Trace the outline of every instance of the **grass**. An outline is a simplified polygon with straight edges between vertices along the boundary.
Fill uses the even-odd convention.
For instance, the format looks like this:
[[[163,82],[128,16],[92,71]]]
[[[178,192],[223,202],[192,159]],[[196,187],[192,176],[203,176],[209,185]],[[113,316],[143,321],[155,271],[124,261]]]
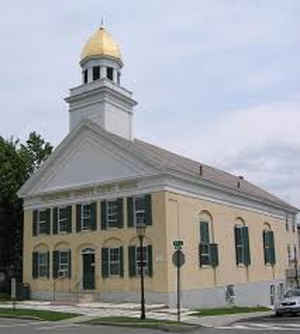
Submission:
[[[95,325],[102,325],[121,326],[128,327],[143,328],[147,328],[167,331],[182,332],[194,330],[200,326],[197,326],[181,322],[165,320],[152,319],[148,319],[142,320],[138,318],[128,317],[120,317],[112,316],[110,317],[101,317],[85,322],[86,324]]]
[[[253,307],[242,307],[235,306],[231,307],[218,308],[204,309],[198,309],[193,313],[189,315],[192,316],[201,316],[199,317],[206,316],[217,316],[235,314],[244,313],[263,312],[270,311],[270,308],[265,307],[261,306]]]
[[[56,321],[63,320],[79,316],[79,314],[65,313],[52,311],[42,310],[20,309],[13,310],[12,308],[0,308],[0,317],[11,318],[33,319],[35,320]]]

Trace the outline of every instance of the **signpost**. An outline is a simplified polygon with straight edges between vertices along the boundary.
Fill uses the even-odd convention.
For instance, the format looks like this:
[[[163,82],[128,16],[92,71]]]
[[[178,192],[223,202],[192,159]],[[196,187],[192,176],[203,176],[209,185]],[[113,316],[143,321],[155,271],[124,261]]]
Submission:
[[[184,265],[185,261],[185,256],[181,249],[182,249],[183,245],[183,241],[181,240],[174,240],[173,243],[175,250],[174,254],[173,252],[172,260],[173,264],[177,267],[177,321],[180,322],[180,268]]]
[[[16,306],[16,280],[17,279],[13,278],[11,280],[11,298],[13,302],[13,309],[15,312]]]

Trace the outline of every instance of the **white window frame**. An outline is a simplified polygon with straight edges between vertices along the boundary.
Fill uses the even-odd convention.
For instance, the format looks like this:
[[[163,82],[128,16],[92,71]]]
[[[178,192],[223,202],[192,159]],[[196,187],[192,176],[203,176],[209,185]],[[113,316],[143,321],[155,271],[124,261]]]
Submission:
[[[86,203],[81,205],[80,220],[81,229],[82,231],[90,229],[88,227],[91,217],[91,205],[88,203]],[[88,213],[89,214],[85,215],[84,210],[87,206],[89,211]],[[84,223],[85,221],[85,225]]]
[[[107,224],[108,228],[117,228],[118,220],[118,201],[116,200],[108,200],[106,203],[106,216]]]
[[[67,232],[67,224],[68,220],[67,213],[67,207],[59,207],[57,210],[57,215],[58,231],[59,233],[63,233]],[[61,214],[62,210],[65,210],[65,218],[61,218]],[[65,224],[65,228],[63,231],[61,228],[61,223],[63,223]]]
[[[109,276],[120,276],[121,271],[120,262],[120,248],[118,247],[114,247],[116,248],[109,248],[109,254],[108,258],[109,268]],[[111,270],[113,265],[117,265],[118,267],[118,272],[113,274]],[[115,252],[117,252],[117,258],[116,260],[112,260],[113,254]]]
[[[64,276],[66,276],[69,270],[69,251],[67,250],[60,250],[58,253],[58,272],[60,273],[64,273]],[[62,262],[62,256],[66,256],[65,261],[66,259],[66,262]]]
[[[134,221],[134,226],[137,226],[138,221],[137,216],[139,214],[143,214],[143,222],[145,223],[146,208],[145,203],[146,205],[145,199],[145,195],[138,195],[140,196],[135,196],[133,202]],[[137,210],[136,207],[136,201],[140,199],[143,199],[144,203],[144,209]]]
[[[149,265],[148,250],[147,246],[143,246],[144,250],[143,257],[144,255],[144,268],[143,266],[144,271],[144,275],[149,275]],[[140,249],[140,246],[136,246],[135,250],[136,252],[136,271],[137,275],[140,275],[141,273],[140,268],[141,268],[138,264],[139,260],[138,255],[140,251],[137,250]]]
[[[38,277],[47,277],[48,265],[47,256],[47,252],[40,252],[42,253],[38,253]],[[42,273],[42,268],[45,271],[43,272]],[[40,261],[43,259],[45,261]]]
[[[46,214],[47,209],[40,209],[38,210],[37,229],[37,234],[45,234],[45,231],[41,232],[41,226],[39,225],[44,224],[46,225],[47,224],[47,220],[45,219],[46,220],[41,220],[41,214],[44,213]]]

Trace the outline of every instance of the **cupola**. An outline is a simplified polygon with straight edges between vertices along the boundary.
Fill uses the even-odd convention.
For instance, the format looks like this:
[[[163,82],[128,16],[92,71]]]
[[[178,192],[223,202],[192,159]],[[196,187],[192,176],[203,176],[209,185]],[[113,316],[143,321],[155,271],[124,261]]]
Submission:
[[[85,84],[103,78],[107,78],[116,83],[120,84],[121,69],[123,65],[120,48],[117,42],[112,37],[110,33],[102,25],[87,41],[81,53],[80,62],[82,69],[82,82]]]

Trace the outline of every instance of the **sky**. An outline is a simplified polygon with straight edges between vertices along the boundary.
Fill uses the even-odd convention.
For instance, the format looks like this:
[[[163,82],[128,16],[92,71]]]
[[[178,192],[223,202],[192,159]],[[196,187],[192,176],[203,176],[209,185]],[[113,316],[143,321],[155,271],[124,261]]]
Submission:
[[[82,48],[89,37],[99,26],[104,15],[106,28],[120,45],[124,64],[122,75],[122,85],[131,90],[139,104],[135,109],[135,133],[136,137],[199,161],[244,177],[249,181],[267,190],[300,208],[300,58],[300,0],[163,0],[140,1],[100,0],[73,1],[69,0],[36,1],[11,0],[1,7],[0,20],[0,38],[1,42],[0,65],[0,107],[1,113],[0,136],[7,138],[13,136],[24,141],[31,131],[36,131],[55,146],[68,134],[68,111],[64,98],[68,96],[70,88],[80,84],[81,78],[79,59]]]

